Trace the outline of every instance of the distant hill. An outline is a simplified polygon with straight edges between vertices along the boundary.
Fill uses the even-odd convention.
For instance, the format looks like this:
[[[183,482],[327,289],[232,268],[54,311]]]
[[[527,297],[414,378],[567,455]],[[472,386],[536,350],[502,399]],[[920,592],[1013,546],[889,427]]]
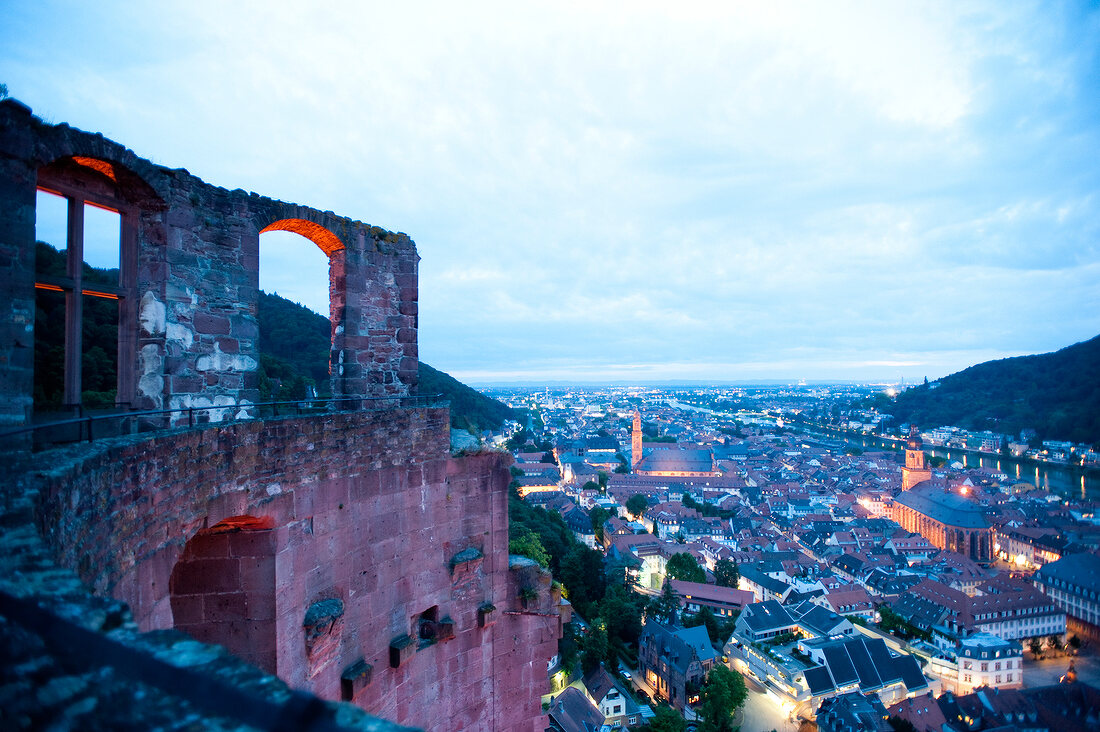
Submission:
[[[1100,335],[1052,353],[1003,359],[979,364],[931,383],[912,388],[898,395],[892,408],[888,408],[899,422],[912,422],[923,428],[944,425],[953,425],[972,430],[989,430],[1014,435],[1027,428],[1035,429],[1043,439],[1055,439],[1094,444],[1100,441]]]
[[[258,317],[260,333],[261,373],[261,400],[293,399],[305,397],[306,386],[315,388],[318,394],[324,396],[330,395],[328,367],[331,338],[330,321],[305,307],[276,295],[268,294],[260,291],[258,305]]]
[[[445,373],[437,370],[420,361],[419,366],[419,393],[424,395],[443,394],[451,403],[452,426],[476,433],[486,429],[499,429],[506,419],[519,420],[513,409],[499,401],[489,398]]]
[[[328,395],[328,364],[331,326],[328,319],[282,297],[261,292],[259,303],[261,366],[261,398],[274,400],[284,398],[291,399],[303,397],[308,387],[314,387],[319,394]],[[511,408],[486,396],[422,362],[419,366],[419,393],[425,395],[441,394],[451,402],[451,418],[453,427],[478,432],[488,429],[499,429],[506,419],[516,419]]]
[[[330,396],[328,369],[331,334],[330,320],[280,296],[260,292],[258,304],[260,339],[260,397],[262,401],[303,399],[312,388],[318,396]],[[112,300],[85,297],[82,329],[85,348],[82,359],[83,403],[87,408],[114,405],[117,367],[114,344],[117,340],[117,304]],[[36,292],[35,399],[37,408],[57,409],[63,397],[65,298],[59,293],[40,290]],[[509,407],[470,388],[442,372],[420,362],[420,393],[426,395],[441,394],[451,402],[452,426],[476,432],[488,429],[499,429],[505,420],[517,418]],[[39,275],[64,275],[65,256],[47,243],[37,242],[36,267]],[[84,264],[85,282],[117,282],[117,270],[97,269]]]

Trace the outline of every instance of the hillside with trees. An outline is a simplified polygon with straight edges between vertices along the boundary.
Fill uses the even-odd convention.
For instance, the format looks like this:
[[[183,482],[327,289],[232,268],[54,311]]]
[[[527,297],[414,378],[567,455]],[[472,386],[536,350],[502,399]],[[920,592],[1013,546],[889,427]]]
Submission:
[[[259,384],[261,401],[295,400],[312,396],[331,396],[328,369],[331,338],[331,321],[303,306],[276,295],[259,292],[258,308],[260,361]],[[85,296],[82,325],[84,349],[82,355],[83,405],[91,408],[108,407],[115,403],[118,308],[116,300]],[[40,290],[36,291],[35,401],[39,408],[55,409],[61,406],[64,389],[65,296],[59,292]],[[505,420],[516,418],[511,408],[486,396],[426,364],[419,363],[420,395],[441,395],[450,401],[452,425],[475,433],[488,429],[499,429]],[[40,277],[65,275],[65,255],[46,243],[38,242],[36,253],[36,271]],[[118,271],[94,268],[84,264],[84,282],[118,283]]]
[[[916,386],[898,395],[894,404],[885,407],[899,423],[910,422],[925,427],[953,425],[970,430],[990,430],[1016,436],[1022,429],[1034,429],[1042,439],[1056,439],[1095,444],[1100,440],[1100,335],[1052,353],[1003,359],[979,364],[931,383]]]
[[[327,318],[282,297],[261,292],[259,314],[261,361],[261,399],[303,398],[311,387],[320,395],[329,394],[328,369],[331,324]],[[419,393],[423,395],[441,395],[450,401],[452,426],[475,433],[490,429],[499,429],[507,419],[515,419],[513,410],[506,405],[487,397],[450,376],[421,362],[419,366]]]

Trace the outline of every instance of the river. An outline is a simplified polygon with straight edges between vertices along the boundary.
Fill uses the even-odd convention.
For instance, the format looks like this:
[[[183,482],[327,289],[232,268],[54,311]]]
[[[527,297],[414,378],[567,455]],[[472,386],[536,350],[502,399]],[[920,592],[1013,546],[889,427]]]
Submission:
[[[928,455],[945,458],[950,462],[958,462],[966,468],[988,468],[1007,474],[1011,482],[1029,483],[1055,494],[1073,498],[1092,499],[1100,496],[1100,468],[1073,466],[1030,459],[1009,457],[988,453],[925,445],[924,450]],[[895,439],[885,439],[876,436],[860,435],[844,432],[822,431],[825,435],[842,439],[865,448],[880,448],[901,449],[902,441]]]
[[[966,468],[988,468],[1007,474],[1011,482],[1026,482],[1058,495],[1082,499],[1092,499],[1100,497],[1100,468],[1072,466],[1023,458],[1016,458],[974,451],[941,447],[925,446],[925,452],[933,456],[946,458],[950,462],[959,462]],[[831,430],[810,430],[797,425],[791,425],[791,429],[838,439],[867,448],[900,449],[902,442],[898,440]],[[723,417],[738,417],[744,420],[744,416],[716,411],[669,399],[667,405],[684,410],[700,412]]]

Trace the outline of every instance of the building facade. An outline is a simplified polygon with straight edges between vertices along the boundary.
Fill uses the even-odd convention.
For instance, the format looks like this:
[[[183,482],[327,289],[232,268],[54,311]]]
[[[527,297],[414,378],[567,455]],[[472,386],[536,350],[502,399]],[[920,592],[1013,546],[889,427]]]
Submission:
[[[932,474],[926,463],[926,459],[923,449],[923,443],[916,427],[912,426],[906,445],[905,464],[902,470],[902,491],[908,491],[919,483],[932,479]]]
[[[920,485],[903,491],[896,496],[890,509],[890,517],[907,531],[918,533],[938,548],[959,553],[979,563],[988,563],[993,561],[994,532],[978,504],[954,493],[950,493],[933,483],[926,481]]]
[[[1032,577],[1036,587],[1067,614],[1066,631],[1083,639],[1100,640],[1100,556],[1089,553],[1068,555],[1057,561],[1045,564]]]

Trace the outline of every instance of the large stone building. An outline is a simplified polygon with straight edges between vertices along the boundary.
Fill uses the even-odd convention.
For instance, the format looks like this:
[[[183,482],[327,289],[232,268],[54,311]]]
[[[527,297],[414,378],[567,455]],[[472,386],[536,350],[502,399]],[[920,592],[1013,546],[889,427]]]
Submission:
[[[920,534],[936,547],[961,554],[979,562],[993,562],[993,530],[980,505],[931,482],[926,482],[910,490],[901,492],[895,497],[890,510],[891,518],[908,531]]]
[[[417,399],[417,255],[412,239],[327,212],[208,185],[187,172],[155,165],[102,136],[40,121],[14,99],[0,102],[0,417],[5,433],[2,517],[8,545],[0,589],[105,632],[133,620],[139,632],[178,628],[206,643],[219,645],[292,686],[327,700],[349,701],[379,717],[433,730],[543,730],[547,724],[539,703],[561,626],[549,575],[532,562],[508,556],[508,456],[498,453],[451,457],[447,406]],[[332,402],[317,416],[274,417],[258,408],[258,246],[262,231],[293,230],[319,247],[329,258]],[[36,293],[65,297],[64,402],[81,403],[82,301],[102,296],[118,302],[118,344],[100,344],[117,354],[117,417],[79,423],[89,442],[59,451],[30,452],[37,438],[35,392]],[[118,212],[120,233],[117,283],[83,282],[83,216],[88,205]],[[49,275],[36,269],[36,204],[39,196],[60,196],[67,211],[66,273]],[[93,657],[84,694],[103,681]]]
[[[641,476],[668,477],[716,477],[722,474],[717,468],[712,449],[706,448],[691,448],[672,443],[661,443],[648,449],[644,447],[640,413],[636,411],[633,418],[631,449],[632,473]]]
[[[1081,553],[1067,556],[1057,561],[1044,564],[1033,576],[1034,584],[1067,614],[1066,631],[1083,639],[1100,640],[1100,556],[1090,553]]]
[[[651,620],[646,623],[639,641],[638,670],[648,685],[654,690],[657,699],[664,701],[679,710],[699,702],[698,691],[718,659],[704,626],[689,628],[674,628]]]
[[[905,465],[902,469],[902,490],[894,499],[889,511],[890,517],[908,531],[918,533],[938,548],[959,553],[979,562],[991,562],[994,558],[994,539],[993,528],[984,515],[980,505],[954,493],[932,480],[931,470],[927,467],[921,437],[914,426],[906,443]]]

